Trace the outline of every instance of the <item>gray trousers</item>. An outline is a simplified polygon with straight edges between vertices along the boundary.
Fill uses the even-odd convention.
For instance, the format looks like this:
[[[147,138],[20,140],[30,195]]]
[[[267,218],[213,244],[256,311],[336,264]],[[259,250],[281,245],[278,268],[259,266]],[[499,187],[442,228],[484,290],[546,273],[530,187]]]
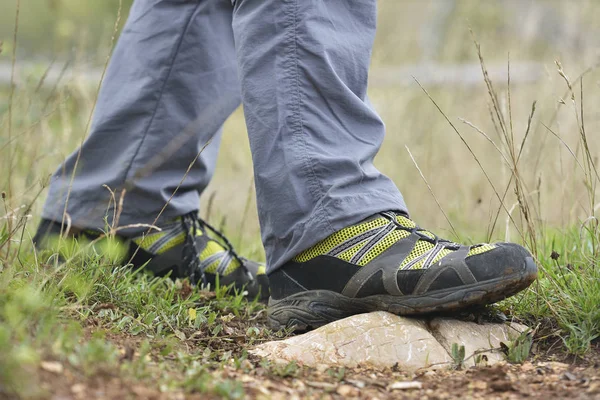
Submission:
[[[80,151],[73,153],[58,169],[52,180],[42,217],[62,221],[65,209],[74,227],[104,228],[106,215],[111,223],[110,194],[105,185],[118,192],[126,188],[119,225],[152,223],[166,204],[158,223],[199,209],[199,198],[213,174],[224,120],[243,102],[253,159],[259,219],[269,272],[278,267],[298,253],[335,232],[382,210],[407,211],[398,188],[372,165],[384,136],[384,125],[367,98],[367,76],[376,25],[376,0],[236,0],[234,7],[229,0],[136,0],[114,51],[95,109],[91,132]],[[146,228],[126,230],[125,235],[138,234]],[[198,154],[212,137],[212,142]]]

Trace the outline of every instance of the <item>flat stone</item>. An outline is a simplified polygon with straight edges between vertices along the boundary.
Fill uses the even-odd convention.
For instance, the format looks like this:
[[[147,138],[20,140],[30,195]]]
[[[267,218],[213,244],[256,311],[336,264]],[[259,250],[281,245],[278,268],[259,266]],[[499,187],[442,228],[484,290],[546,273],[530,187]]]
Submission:
[[[398,366],[407,369],[414,369],[451,362],[451,358],[445,349],[427,329],[426,323],[422,320],[401,317],[385,312],[374,312],[349,317],[329,324],[312,331],[283,340],[264,343],[251,350],[253,354],[270,359],[276,362],[288,362],[295,361],[301,364],[314,367],[322,365],[354,367],[358,365],[370,365],[384,367]]]
[[[395,365],[404,370],[447,367],[452,364],[451,350],[453,342],[465,347],[465,359],[477,351],[486,350],[487,365],[491,365],[504,359],[501,353],[491,350],[499,347],[501,342],[513,341],[527,327],[517,324],[496,324],[488,323],[480,324],[445,318],[408,318],[381,311],[364,314],[358,314],[329,324],[312,331],[283,340],[264,343],[252,349],[250,353],[278,363],[288,363],[294,361],[303,365],[313,367],[338,366],[353,367],[370,365],[376,367],[391,367]],[[475,356],[469,359],[475,361]]]

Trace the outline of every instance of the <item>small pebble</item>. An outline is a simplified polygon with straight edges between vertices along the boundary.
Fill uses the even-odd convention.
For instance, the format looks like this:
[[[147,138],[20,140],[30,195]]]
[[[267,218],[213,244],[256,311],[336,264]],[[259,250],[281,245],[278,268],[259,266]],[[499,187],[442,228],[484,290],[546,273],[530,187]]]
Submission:
[[[403,382],[395,382],[388,387],[388,390],[404,390],[421,389],[422,387],[422,383],[417,381],[405,381]]]

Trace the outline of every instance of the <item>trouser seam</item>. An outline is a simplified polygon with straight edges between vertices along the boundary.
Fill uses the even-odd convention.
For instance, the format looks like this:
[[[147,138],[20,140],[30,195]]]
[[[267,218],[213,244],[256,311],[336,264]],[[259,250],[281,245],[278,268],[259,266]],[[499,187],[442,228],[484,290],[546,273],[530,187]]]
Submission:
[[[334,232],[330,222],[330,217],[327,210],[317,201],[324,196],[324,191],[320,184],[308,153],[308,147],[304,133],[304,125],[301,112],[302,100],[300,90],[300,80],[298,62],[298,0],[292,0],[292,10],[288,15],[289,23],[291,27],[290,32],[291,46],[291,54],[292,58],[291,67],[293,70],[291,72],[293,86],[292,95],[292,114],[294,123],[292,125],[293,143],[297,143],[300,151],[298,153],[302,159],[302,170],[307,174],[308,187],[308,191],[317,205],[318,214],[309,219],[317,219],[321,215],[326,218],[320,218],[320,222],[324,222],[331,233]]]
[[[200,5],[200,3],[198,3],[195,8],[191,10],[189,18],[182,31],[179,39],[175,47],[171,58],[172,58],[165,75],[164,80],[158,95],[154,109],[145,128],[142,132],[142,136],[140,143],[135,151],[127,168],[126,168],[123,180],[126,181],[130,173],[134,163],[143,145],[154,120],[162,100],[163,95],[170,77],[185,35],[190,25],[193,16]]]

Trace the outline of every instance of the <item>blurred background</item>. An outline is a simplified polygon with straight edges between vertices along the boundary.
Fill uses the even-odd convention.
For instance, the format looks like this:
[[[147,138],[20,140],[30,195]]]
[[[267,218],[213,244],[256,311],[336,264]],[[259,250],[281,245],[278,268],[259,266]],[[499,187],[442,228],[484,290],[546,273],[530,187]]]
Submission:
[[[533,217],[540,226],[560,229],[580,223],[598,212],[597,190],[585,169],[581,135],[583,125],[592,157],[597,163],[600,146],[600,73],[596,67],[600,58],[600,0],[379,0],[379,29],[374,49],[369,94],[387,126],[387,137],[375,164],[398,184],[406,199],[414,219],[422,226],[454,238],[442,209],[463,239],[476,241],[489,238],[518,240],[508,222],[507,211],[520,223],[514,190],[506,187],[512,180],[511,168],[505,162],[509,147],[491,116],[495,111],[483,77],[474,39],[481,43],[481,53],[494,88],[499,109],[519,148],[526,134],[533,103],[538,102],[522,149],[518,169],[526,189],[524,196],[532,203]],[[3,42],[0,65],[0,189],[11,188],[11,207],[15,209],[33,202],[32,215],[37,218],[45,193],[43,189],[49,175],[86,135],[85,128],[94,103],[98,83],[120,15],[119,27],[124,24],[131,0],[21,0],[17,32],[16,69],[12,71],[17,0],[1,0],[0,38]],[[213,220],[227,214],[226,231],[248,251],[261,252],[252,179],[251,159],[241,109],[227,122],[216,174],[205,198],[215,196],[210,212]],[[446,115],[441,113],[412,77],[416,77]],[[563,76],[557,72],[557,59],[563,65]],[[12,142],[8,141],[9,114]],[[13,158],[4,157],[10,147]],[[507,81],[510,58],[510,89]],[[16,82],[11,94],[10,81]],[[498,193],[505,201],[501,207]]]

